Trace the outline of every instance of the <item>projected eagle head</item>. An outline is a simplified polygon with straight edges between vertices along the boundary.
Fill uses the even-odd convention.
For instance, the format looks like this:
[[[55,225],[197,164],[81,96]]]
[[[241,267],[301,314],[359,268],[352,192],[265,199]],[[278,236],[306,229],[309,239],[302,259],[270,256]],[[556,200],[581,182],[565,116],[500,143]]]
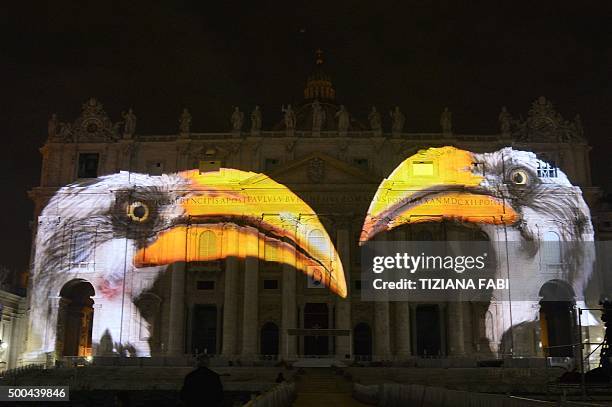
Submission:
[[[491,241],[519,242],[515,253],[511,253],[510,261],[519,260],[535,262],[537,253],[543,242],[554,236],[566,247],[562,264],[565,280],[572,288],[577,297],[582,296],[592,271],[593,253],[582,243],[594,240],[589,209],[584,200],[580,188],[573,186],[563,172],[538,159],[534,153],[505,148],[492,153],[475,153],[452,147],[442,147],[423,150],[403,161],[380,185],[370,205],[361,233],[360,245],[379,234],[410,223],[450,221],[465,224],[478,224]],[[530,307],[525,313],[515,312],[513,323],[536,319]]]
[[[347,291],[342,264],[327,232],[312,209],[288,188],[261,174],[223,168],[218,171],[200,173],[196,170],[158,176],[152,176],[123,172],[69,185],[59,189],[42,212],[36,242],[33,281],[33,304],[43,310],[49,296],[57,296],[63,284],[74,278],[89,279],[101,300],[114,304],[118,314],[121,309],[120,302],[131,302],[148,287],[136,284],[131,277],[133,271],[144,270],[159,273],[172,263],[221,260],[229,257],[265,259],[266,248],[274,247],[275,261],[287,264],[308,275],[322,275],[322,283],[340,297],[346,297]],[[117,336],[115,325],[122,326],[119,315],[113,315],[114,320],[102,321]],[[212,244],[203,234],[214,234],[216,243]],[[317,239],[309,239],[309,232],[317,232]]]

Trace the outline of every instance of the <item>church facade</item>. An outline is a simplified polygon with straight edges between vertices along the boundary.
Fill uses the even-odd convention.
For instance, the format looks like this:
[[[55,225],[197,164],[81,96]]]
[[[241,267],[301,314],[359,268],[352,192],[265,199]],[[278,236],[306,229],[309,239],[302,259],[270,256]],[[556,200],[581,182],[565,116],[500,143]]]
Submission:
[[[368,207],[382,180],[405,159],[425,148],[451,146],[478,153],[491,152],[507,147],[534,152],[550,165],[541,171],[563,170],[573,184],[580,187],[589,206],[595,208],[601,191],[591,184],[589,149],[578,117],[570,122],[555,111],[551,102],[542,97],[533,102],[524,120],[514,120],[504,108],[499,117],[499,134],[457,134],[452,127],[451,111],[442,110],[439,132],[413,133],[405,130],[405,117],[399,108],[383,113],[373,108],[367,118],[354,118],[346,106],[336,104],[335,91],[319,60],[304,90],[304,102],[298,106],[285,106],[275,127],[263,129],[260,109],[254,106],[248,118],[237,107],[231,115],[231,129],[226,132],[199,132],[192,129],[190,112],[183,110],[176,134],[139,134],[135,112],[127,111],[120,122],[112,122],[97,99],[85,101],[80,118],[61,124],[55,116],[49,121],[49,138],[41,150],[43,161],[40,186],[31,189],[39,233],[41,229],[61,226],[63,219],[41,216],[54,195],[65,185],[123,172],[157,177],[184,171],[214,172],[224,168],[263,174],[291,190],[315,212],[326,233],[315,238],[329,238],[344,272],[346,298],[333,292],[313,276],[296,272],[278,259],[274,248],[263,245],[260,258],[181,261],[172,263],[161,274],[151,274],[148,268],[133,269],[125,266],[118,299],[114,304],[104,298],[104,269],[111,261],[82,257],[77,250],[66,254],[70,272],[53,280],[47,291],[36,288],[42,283],[33,270],[28,287],[28,333],[22,361],[79,356],[100,356],[125,353],[137,356],[178,356],[203,352],[232,360],[293,359],[309,356],[364,360],[402,360],[417,356],[440,357],[500,357],[510,352],[517,356],[544,356],[542,342],[554,345],[553,334],[539,324],[528,339],[506,350],[492,328],[494,322],[486,303],[452,302],[447,303],[371,302],[361,300],[361,261],[359,242]],[[479,240],[482,236],[479,230],[439,221],[408,226],[386,233],[388,240],[446,240],[451,232],[461,240]],[[224,229],[197,240],[208,249],[227,244]],[[115,314],[116,324],[110,328],[99,321]],[[281,204],[275,213],[260,213],[261,218],[279,216],[283,211]],[[73,244],[95,244],[67,238]],[[42,255],[34,245],[33,258]],[[134,208],[131,216],[142,217]]]

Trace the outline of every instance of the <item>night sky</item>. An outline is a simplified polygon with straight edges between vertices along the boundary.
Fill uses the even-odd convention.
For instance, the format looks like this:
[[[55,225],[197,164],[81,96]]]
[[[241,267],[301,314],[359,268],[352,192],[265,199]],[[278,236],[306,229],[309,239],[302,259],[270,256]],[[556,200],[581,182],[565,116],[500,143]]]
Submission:
[[[458,133],[497,133],[497,117],[502,104],[515,116],[526,115],[533,100],[544,94],[567,120],[580,112],[587,137],[594,148],[592,154],[594,183],[612,191],[611,135],[612,131],[612,6],[603,1],[587,10],[580,2],[511,2],[504,9],[484,1],[478,8],[462,8],[463,2],[400,1],[396,3],[380,1],[356,2],[324,1],[293,2],[259,1],[239,2],[201,0],[160,6],[145,2],[47,2],[24,9],[3,10],[0,16],[2,35],[0,53],[3,84],[0,88],[0,118],[3,158],[0,162],[2,193],[0,263],[20,271],[26,269],[29,260],[31,204],[25,192],[39,183],[40,157],[38,149],[45,141],[48,116],[55,111],[62,122],[77,119],[82,103],[92,96],[98,98],[114,121],[131,105],[138,117],[137,134],[166,134],[176,132],[177,118],[185,105],[193,115],[192,131],[227,131],[232,107],[237,105],[248,114],[256,103],[262,107],[265,129],[281,119],[280,105],[300,102],[305,80],[313,65],[314,49],[323,48],[339,99],[357,117],[365,118],[372,103],[385,113],[398,104],[407,116],[406,131],[439,131],[439,113],[447,105],[453,113],[453,128]]]

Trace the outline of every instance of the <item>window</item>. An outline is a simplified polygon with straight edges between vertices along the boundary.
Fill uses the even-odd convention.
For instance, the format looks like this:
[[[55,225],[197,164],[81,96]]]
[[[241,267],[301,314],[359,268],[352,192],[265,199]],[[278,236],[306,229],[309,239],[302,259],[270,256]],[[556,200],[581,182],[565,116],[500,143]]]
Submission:
[[[541,178],[556,178],[557,176],[557,168],[554,161],[546,162],[539,160],[537,166],[537,176]]]
[[[562,262],[562,250],[560,238],[556,232],[552,231],[547,231],[543,234],[542,239],[543,250],[542,256],[544,261],[546,265],[551,266],[559,266]]]
[[[96,178],[98,175],[98,171],[99,153],[80,153],[78,163],[78,178]]]
[[[215,160],[204,160],[199,162],[199,172],[200,174],[208,172],[217,172],[220,170],[221,166],[221,161]]]
[[[208,230],[201,233],[199,239],[199,257],[204,261],[210,261],[218,259],[217,235],[212,231]]]
[[[433,162],[429,161],[413,161],[412,164],[412,176],[434,176],[434,166]]]
[[[269,171],[273,170],[278,167],[280,162],[278,159],[274,158],[266,158],[264,164],[264,169],[265,171]]]
[[[264,280],[263,281],[263,288],[267,290],[277,290],[279,285],[278,284],[278,280],[274,279],[266,279]]]
[[[197,290],[214,290],[215,286],[215,282],[213,281],[208,280],[204,280],[202,281],[197,281],[196,286]]]
[[[485,174],[485,167],[483,162],[473,162],[472,165],[475,172],[482,175],[483,177]]]
[[[354,160],[353,158],[353,163],[358,167],[362,169],[367,170],[369,167],[369,160],[366,158],[355,158]]]
[[[151,175],[158,176],[163,174],[164,168],[164,164],[165,163],[156,161],[154,162],[148,162],[147,165],[147,173]]]

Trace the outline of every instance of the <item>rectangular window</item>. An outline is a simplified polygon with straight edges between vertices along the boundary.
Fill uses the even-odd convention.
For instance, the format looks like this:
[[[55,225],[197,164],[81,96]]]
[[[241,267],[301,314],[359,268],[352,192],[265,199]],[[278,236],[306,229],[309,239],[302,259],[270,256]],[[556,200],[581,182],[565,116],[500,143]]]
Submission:
[[[266,158],[264,164],[264,169],[265,171],[269,171],[273,170],[279,166],[279,160],[275,158]]]
[[[433,162],[427,161],[413,161],[412,164],[412,176],[434,176],[434,166]]]
[[[164,170],[164,163],[160,161],[155,161],[151,162],[147,162],[147,173],[151,175],[158,176],[163,174]]]
[[[354,160],[353,158],[353,163],[358,167],[365,170],[369,169],[369,160],[366,158],[355,158]]]
[[[77,178],[96,178],[98,175],[99,153],[80,153],[78,163],[78,171]]]
[[[213,281],[208,280],[204,280],[202,281],[197,281],[196,286],[197,290],[214,290],[215,286],[215,282]]]
[[[278,280],[274,279],[267,279],[263,280],[263,288],[267,290],[277,290],[278,288]]]
[[[557,168],[554,161],[546,162],[542,161],[538,161],[537,168],[537,176],[541,178],[556,178],[557,176]]]
[[[199,161],[199,172],[200,174],[208,172],[217,172],[220,170],[221,166],[221,161],[215,160],[201,160],[203,161]]]

